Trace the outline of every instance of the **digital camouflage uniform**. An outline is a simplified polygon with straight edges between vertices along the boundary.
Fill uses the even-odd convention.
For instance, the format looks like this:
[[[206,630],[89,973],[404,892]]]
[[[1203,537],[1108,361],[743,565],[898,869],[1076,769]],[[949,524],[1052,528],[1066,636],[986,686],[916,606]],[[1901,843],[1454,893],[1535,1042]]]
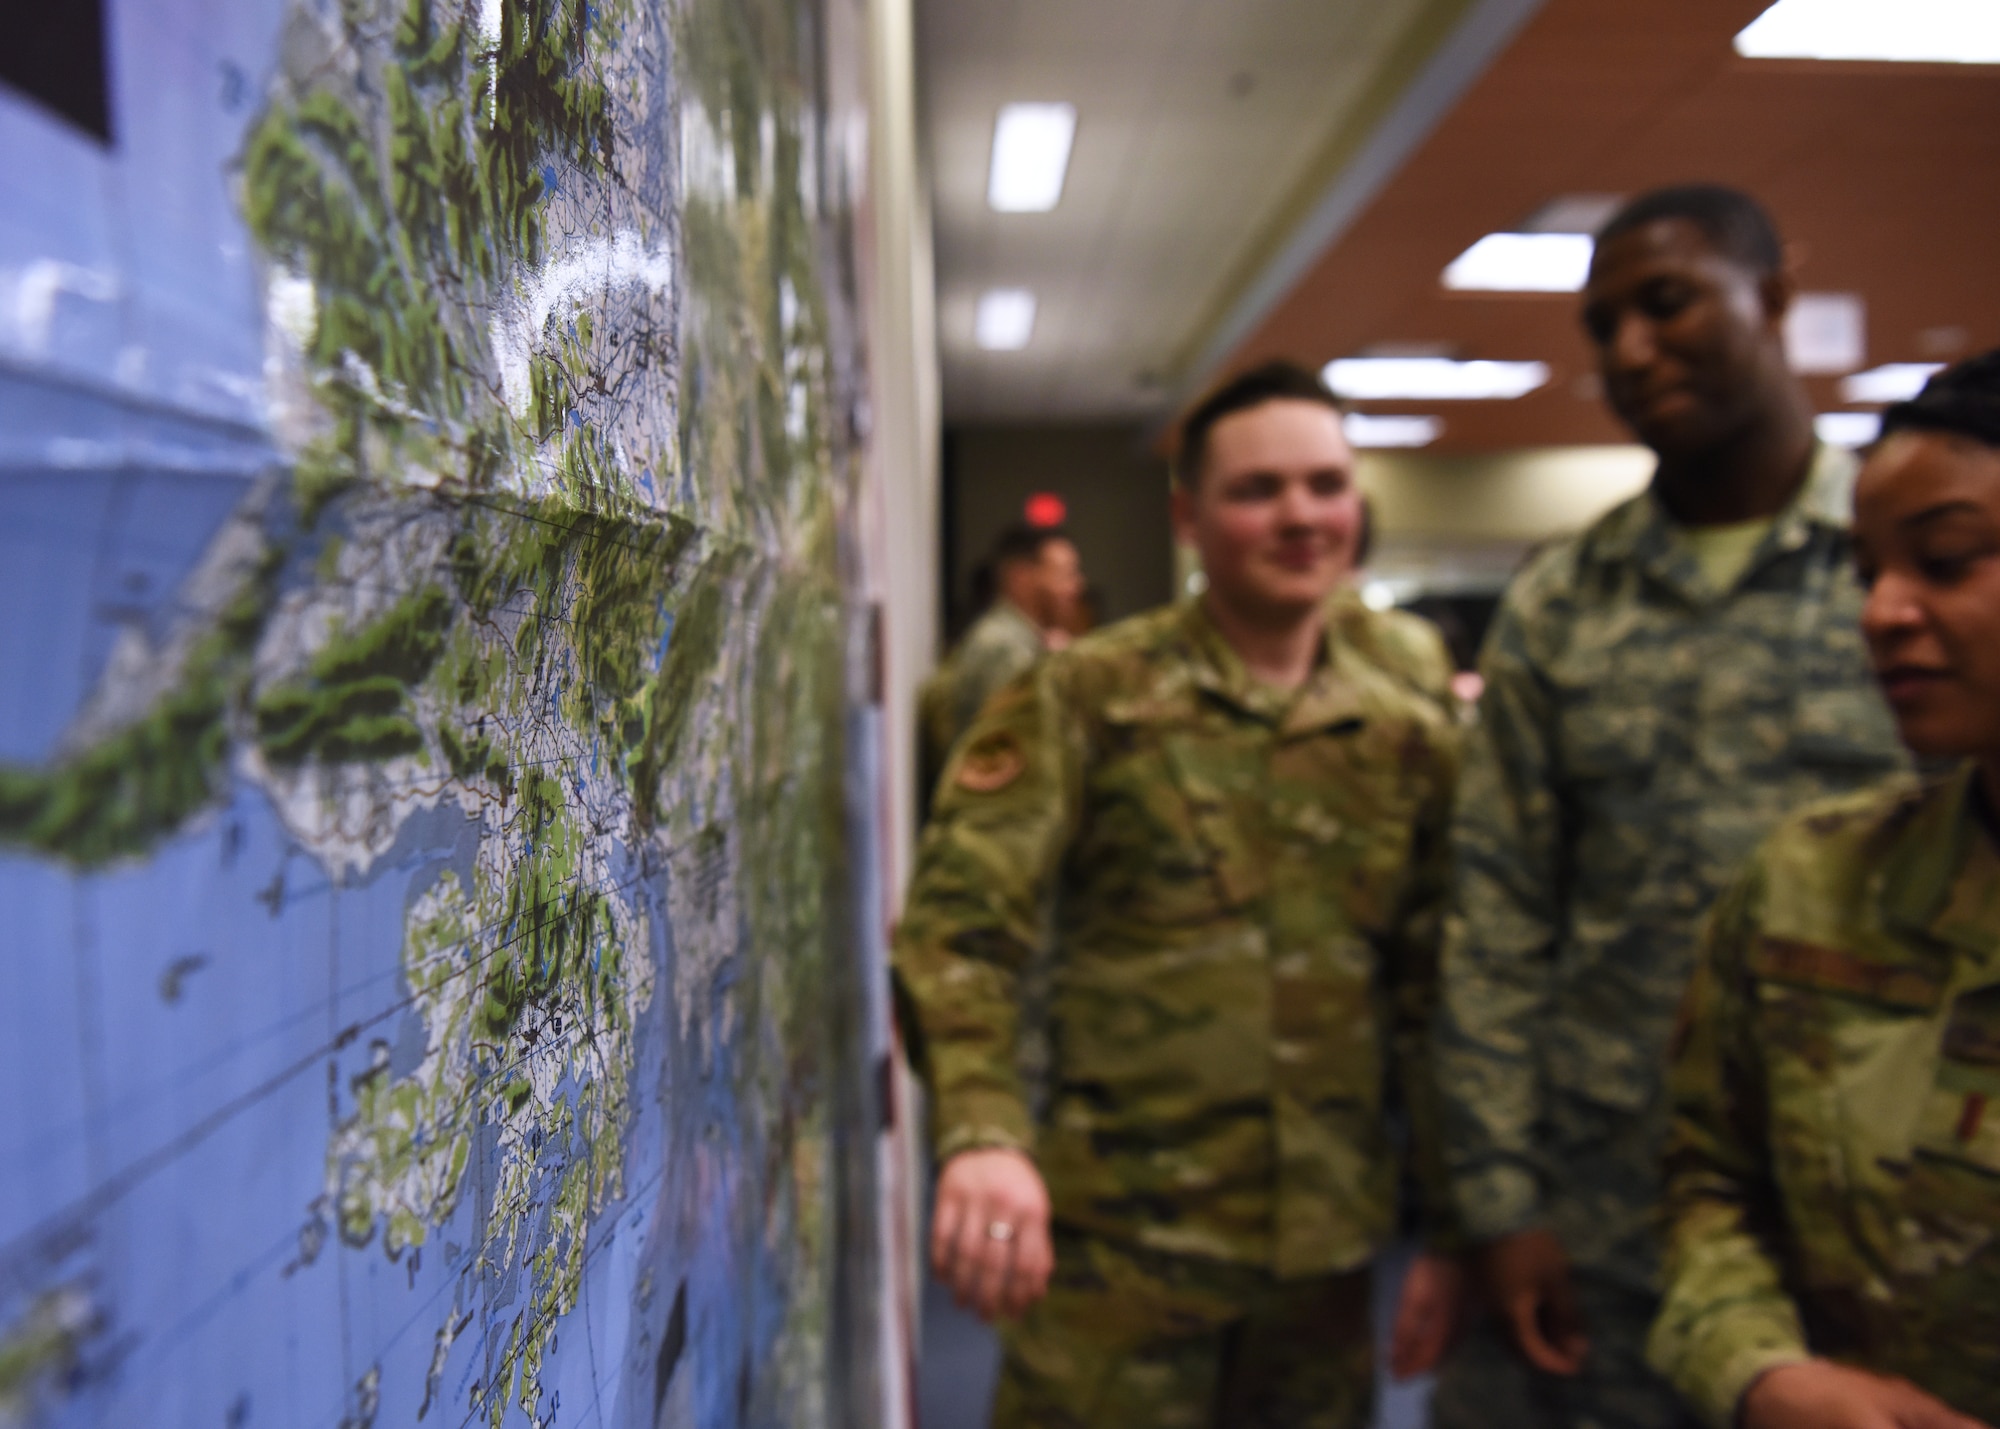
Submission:
[[[1084,638],[994,699],[949,762],[895,945],[895,970],[911,1053],[930,1086],[938,1160],[974,1147],[1013,1147],[1032,1153],[1053,1198],[1059,1261],[1052,1293],[1008,1333],[996,1426],[1211,1425],[1221,1395],[1237,1427],[1364,1424],[1369,1392],[1365,1267],[1395,1231],[1399,1158],[1384,1115],[1392,1068],[1413,1094],[1429,1086],[1423,1041],[1433,1003],[1455,738],[1439,712],[1336,639],[1307,683],[1291,694],[1256,684],[1196,603],[1153,612]],[[1053,908],[1053,1097],[1045,1120],[1031,1124],[1012,1053],[1019,1023],[1018,980],[1041,933],[1044,896]],[[1433,1201],[1444,1196],[1427,1101],[1415,1114]],[[1313,1315],[1312,1349],[1285,1325],[1296,1314]]]
[[[1812,1353],[1911,1381],[1966,1414],[2000,1425],[2000,857],[1976,810],[1971,768],[1923,787],[1913,780],[1815,807],[1785,822],[1717,911],[1700,955],[1672,1076],[1667,1293],[1651,1345],[1654,1361],[1718,1429],[1732,1425],[1740,1394],[1761,1371]]]
[[[1046,652],[1041,630],[1016,605],[1000,596],[973,624],[920,690],[918,716],[922,793],[929,800],[952,748],[994,693],[1033,667]]]
[[[1621,1429],[1680,1423],[1686,1412],[1645,1365],[1644,1340],[1656,1304],[1666,1042],[1687,981],[1701,916],[1783,814],[1800,803],[1874,782],[1907,762],[1866,666],[1846,529],[1854,467],[1847,454],[1821,447],[1806,481],[1728,590],[1709,589],[1686,539],[1649,491],[1618,506],[1581,535],[1542,552],[1509,587],[1485,643],[1480,720],[1470,734],[1453,840],[1459,868],[1446,946],[1437,1051],[1446,1153],[1467,1235],[1478,1242],[1536,1226],[1553,1231],[1572,1257],[1590,1351],[1581,1377],[1563,1381],[1531,1372],[1495,1318],[1472,1327],[1447,1360],[1433,1408],[1440,1429],[1557,1424]]]

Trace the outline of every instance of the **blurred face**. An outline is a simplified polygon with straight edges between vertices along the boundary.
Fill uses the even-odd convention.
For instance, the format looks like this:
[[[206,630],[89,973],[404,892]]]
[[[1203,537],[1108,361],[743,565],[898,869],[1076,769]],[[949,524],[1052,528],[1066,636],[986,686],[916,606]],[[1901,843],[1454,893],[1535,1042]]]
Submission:
[[[1647,445],[1665,457],[1700,454],[1725,442],[1758,417],[1784,379],[1781,323],[1790,295],[1785,279],[1757,273],[1716,251],[1697,226],[1679,219],[1657,221],[1611,239],[1595,252],[1581,317],[1596,354],[1607,400],[1620,419]]]
[[[1175,491],[1174,510],[1181,539],[1197,550],[1213,597],[1252,617],[1286,622],[1313,612],[1345,576],[1353,561],[1361,519],[1360,497],[1353,480],[1353,457],[1336,410],[1310,400],[1278,399],[1226,417],[1211,429],[1206,457],[1194,488]]]
[[[1861,624],[1875,672],[1906,743],[1919,754],[2000,760],[2000,450],[1961,437],[1904,431],[1886,439],[1865,466],[1854,496],[1857,571],[1867,592]]]
[[[1048,628],[1065,628],[1072,618],[1085,586],[1078,550],[1068,539],[1054,539],[1044,543],[1035,569],[1040,608],[1037,614],[1039,623]]]

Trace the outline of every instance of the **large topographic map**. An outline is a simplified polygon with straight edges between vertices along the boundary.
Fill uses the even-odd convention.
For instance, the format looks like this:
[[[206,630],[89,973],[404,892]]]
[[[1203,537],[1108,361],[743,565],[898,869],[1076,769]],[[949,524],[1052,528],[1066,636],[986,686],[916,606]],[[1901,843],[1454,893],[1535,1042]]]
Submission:
[[[852,371],[838,171],[825,136],[823,15],[804,0],[122,0],[107,7],[114,134],[94,144],[13,95],[0,95],[0,568],[0,939],[6,946],[0,1036],[0,1426],[810,1425],[870,1420],[841,1298],[865,1299],[869,967],[858,948],[843,753],[854,663],[844,591]]]

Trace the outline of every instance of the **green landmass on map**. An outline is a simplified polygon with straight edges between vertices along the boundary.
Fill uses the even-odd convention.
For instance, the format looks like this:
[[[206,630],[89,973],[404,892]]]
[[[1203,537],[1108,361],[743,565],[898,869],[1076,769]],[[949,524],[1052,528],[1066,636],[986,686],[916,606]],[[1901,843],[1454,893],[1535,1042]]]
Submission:
[[[145,698],[107,698],[45,767],[0,767],[0,841],[92,870],[147,856],[249,779],[268,794],[295,839],[337,879],[364,875],[418,810],[453,806],[480,831],[470,871],[443,869],[408,904],[400,968],[425,1049],[414,1069],[395,1070],[386,1035],[340,1049],[344,1096],[327,1144],[325,1216],[342,1244],[399,1259],[421,1247],[465,1205],[474,1160],[492,1158],[467,1300],[438,1308],[439,1367],[483,1278],[520,1276],[527,1291],[472,1405],[497,1428],[513,1403],[535,1418],[556,1323],[576,1305],[596,1217],[626,1190],[623,1155],[640,1023],[663,994],[683,1036],[741,1043],[739,1099],[778,1180],[757,1230],[796,1271],[774,1395],[813,1423],[828,1294],[826,986],[840,947],[844,630],[836,543],[842,484],[815,234],[810,39],[781,0],[689,0],[660,25],[633,0],[349,0],[289,10],[272,87],[241,148],[241,208],[267,263],[290,472],[242,512],[191,582],[184,626],[150,650]],[[0,1369],[18,1379],[63,1346],[18,1326],[0,1330]],[[715,1027],[708,975],[737,957],[750,959]],[[665,912],[676,954],[667,978],[652,922]]]

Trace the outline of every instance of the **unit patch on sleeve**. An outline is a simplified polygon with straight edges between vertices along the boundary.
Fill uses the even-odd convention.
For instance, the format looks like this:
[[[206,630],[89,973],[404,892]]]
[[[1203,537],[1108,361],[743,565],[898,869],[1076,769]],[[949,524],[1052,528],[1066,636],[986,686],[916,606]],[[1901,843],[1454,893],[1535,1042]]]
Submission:
[[[1009,786],[1026,768],[1026,757],[1013,733],[1002,730],[982,736],[965,750],[959,765],[956,781],[961,787],[976,793],[992,793]]]

